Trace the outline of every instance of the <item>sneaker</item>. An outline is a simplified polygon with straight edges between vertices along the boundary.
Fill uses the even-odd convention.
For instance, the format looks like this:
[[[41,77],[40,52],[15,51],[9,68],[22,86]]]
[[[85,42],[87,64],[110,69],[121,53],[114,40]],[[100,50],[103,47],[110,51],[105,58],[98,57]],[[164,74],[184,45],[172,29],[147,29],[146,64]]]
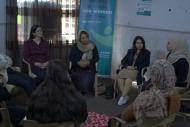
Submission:
[[[119,107],[120,106],[126,104],[129,99],[129,97],[127,96],[121,96],[118,102]]]

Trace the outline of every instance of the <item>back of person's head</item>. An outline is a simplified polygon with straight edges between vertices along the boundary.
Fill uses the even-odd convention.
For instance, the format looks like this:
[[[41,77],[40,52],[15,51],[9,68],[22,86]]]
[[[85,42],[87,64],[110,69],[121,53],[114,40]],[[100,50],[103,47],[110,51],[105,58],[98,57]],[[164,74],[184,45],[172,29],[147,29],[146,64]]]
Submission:
[[[142,51],[144,51],[146,49],[145,42],[144,38],[141,36],[136,36],[133,41],[133,45],[132,48],[136,50],[137,50],[136,46],[137,40],[141,40],[143,45]]]
[[[29,39],[33,39],[34,37],[33,33],[35,33],[38,28],[42,26],[39,25],[33,25],[31,28],[30,32]]]
[[[69,76],[68,70],[64,63],[60,60],[53,60],[49,62],[47,70],[47,76],[45,80],[39,85],[30,98],[28,105],[29,117],[30,115],[31,119],[36,120],[42,123],[49,123],[56,122],[71,121],[75,120],[86,119],[86,118],[79,116],[84,113],[80,111],[86,111],[86,103],[76,91],[73,86]]]
[[[176,79],[175,74],[175,72],[172,64],[166,60],[164,59],[158,59],[160,60],[156,60],[151,66],[149,71],[150,75],[151,82],[153,86],[153,88],[155,88],[160,89],[160,90],[164,92],[162,93],[166,93],[172,88],[174,88]]]
[[[63,83],[62,85],[70,84],[71,82],[68,71],[68,67],[60,60],[53,60],[51,61],[50,61],[48,66],[47,69],[47,75],[46,80],[50,80],[56,83]]]

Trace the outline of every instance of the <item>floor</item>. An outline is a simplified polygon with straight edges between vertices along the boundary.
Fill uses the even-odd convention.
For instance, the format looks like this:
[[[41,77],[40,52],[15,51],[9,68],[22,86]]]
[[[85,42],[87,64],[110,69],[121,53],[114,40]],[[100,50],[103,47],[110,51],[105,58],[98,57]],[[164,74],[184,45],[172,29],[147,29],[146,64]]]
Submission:
[[[97,97],[93,96],[85,96],[85,98],[87,102],[88,107],[88,111],[95,112],[102,114],[105,114],[109,116],[116,116],[122,112],[122,111],[127,105],[134,101],[134,100],[138,93],[136,88],[132,88],[129,93],[130,99],[128,103],[128,104],[127,104],[123,106],[118,106],[117,103],[118,98],[114,99],[105,99],[104,95],[98,96]],[[172,126],[173,127],[190,127],[190,118],[186,117],[177,116],[175,121]],[[109,82],[110,84],[110,81]]]

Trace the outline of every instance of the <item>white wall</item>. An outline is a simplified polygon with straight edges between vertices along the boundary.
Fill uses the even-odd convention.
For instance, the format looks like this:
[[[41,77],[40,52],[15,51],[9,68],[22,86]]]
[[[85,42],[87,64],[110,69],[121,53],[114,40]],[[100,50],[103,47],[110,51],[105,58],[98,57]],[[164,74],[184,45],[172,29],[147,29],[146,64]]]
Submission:
[[[189,23],[190,19],[190,0],[140,0],[117,0],[118,6],[119,6],[118,10],[122,13],[118,13],[118,14],[120,18],[116,21],[120,24],[132,26],[144,27],[149,28],[153,28],[169,30],[185,32],[190,32],[190,27]],[[143,12],[147,11],[151,13],[150,16]],[[141,14],[137,14],[138,12],[143,13]]]
[[[5,30],[6,26],[6,0],[1,0],[0,7],[0,52],[4,52],[5,53],[6,48],[5,47],[5,43],[6,39],[5,36],[6,38],[5,32],[6,34],[6,28]]]
[[[166,30],[158,29],[142,28],[138,27],[134,27],[127,25],[120,24],[118,21],[122,19],[121,18],[123,19],[123,17],[121,17],[120,13],[128,13],[126,12],[122,12],[120,11],[122,6],[117,6],[116,18],[115,27],[114,40],[113,47],[112,66],[112,74],[114,74],[121,60],[125,55],[128,49],[132,47],[132,42],[135,36],[140,35],[144,37],[146,42],[146,46],[151,52],[151,54],[154,54],[157,49],[161,49],[166,51],[166,44],[168,39],[174,37],[174,36],[178,36],[183,37],[188,39],[189,48],[190,50],[190,33],[184,32],[178,32]],[[120,2],[124,1],[122,0],[118,0],[117,3]],[[123,5],[120,3],[116,5]],[[131,17],[127,17],[125,18],[129,18]]]

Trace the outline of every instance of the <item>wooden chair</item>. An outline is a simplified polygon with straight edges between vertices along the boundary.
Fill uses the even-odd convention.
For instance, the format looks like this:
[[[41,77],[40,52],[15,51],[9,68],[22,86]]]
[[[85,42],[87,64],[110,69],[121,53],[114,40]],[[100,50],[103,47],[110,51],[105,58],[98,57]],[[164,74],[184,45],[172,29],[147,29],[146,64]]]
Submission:
[[[24,58],[22,61],[22,72],[27,73],[28,73],[29,76],[33,78],[34,78],[38,77],[31,71],[31,67],[30,63],[28,63]]]
[[[186,103],[190,104],[190,90],[187,91],[181,95],[181,99],[180,97],[181,103]],[[190,118],[190,113],[186,113],[181,111],[182,112],[177,113],[177,116],[183,117],[184,120],[186,120],[186,118]]]
[[[1,127],[13,127],[13,125],[11,124],[9,112],[7,108],[6,107],[6,103],[5,102],[1,102],[0,105],[0,113],[2,120],[0,124]]]
[[[145,117],[143,120],[143,122],[142,127],[168,127],[168,125],[172,124],[174,122],[176,115],[177,114],[171,114],[173,115],[169,115],[168,117],[161,119],[155,118],[151,118]]]
[[[172,124],[174,122],[176,115],[177,114],[173,114],[165,118],[161,119],[154,117],[144,117],[143,122],[141,126],[142,127],[168,127],[168,125]],[[113,117],[113,119],[112,117],[109,123],[109,126],[107,127],[136,127],[139,125],[135,122],[131,122],[127,123],[123,120],[122,119],[117,117]]]
[[[70,122],[56,123],[38,123],[37,121],[33,120],[24,120],[23,122],[22,120],[22,125],[23,123],[24,127],[80,127],[78,126],[77,126],[73,123],[75,122]]]

